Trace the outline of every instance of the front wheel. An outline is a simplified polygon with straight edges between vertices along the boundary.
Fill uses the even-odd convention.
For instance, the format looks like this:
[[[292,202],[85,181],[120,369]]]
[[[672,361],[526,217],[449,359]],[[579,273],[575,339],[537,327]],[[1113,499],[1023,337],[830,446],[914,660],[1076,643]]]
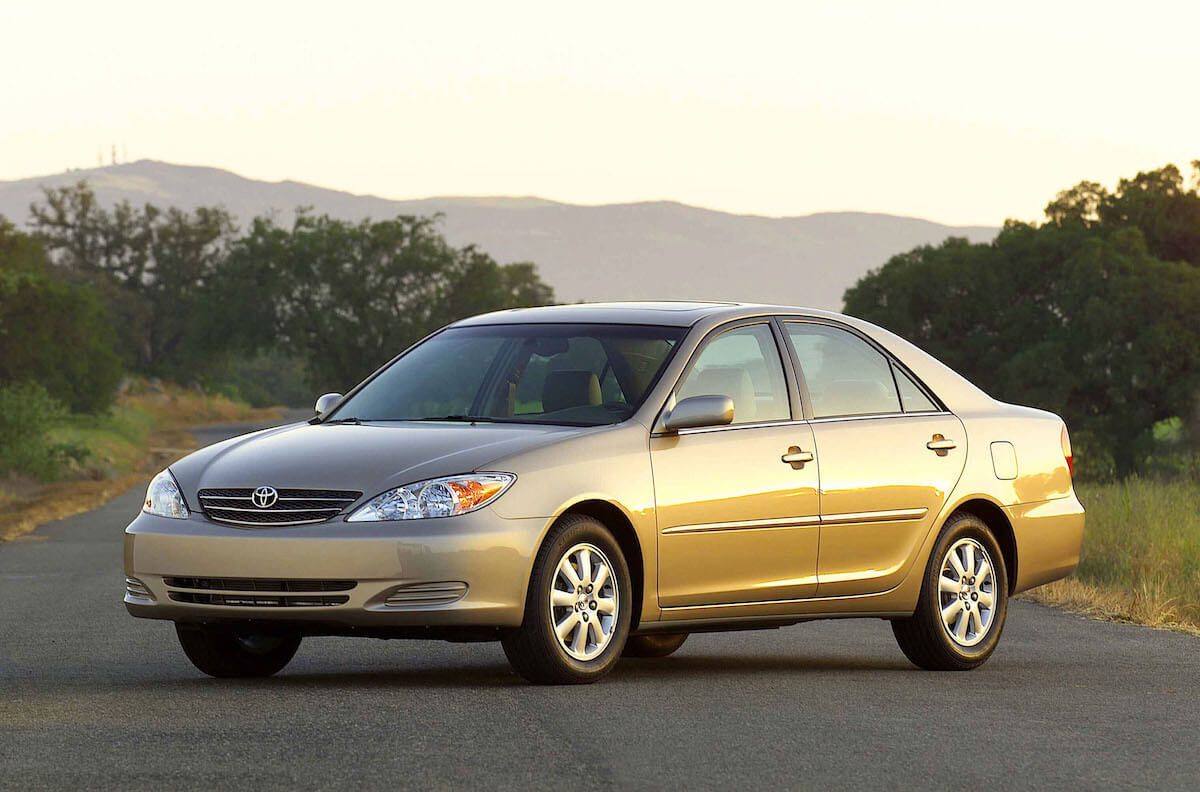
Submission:
[[[210,676],[226,678],[271,676],[285,667],[294,656],[301,642],[301,635],[291,632],[260,632],[233,626],[175,623],[177,636],[186,655],[196,668]]]
[[[893,632],[904,654],[916,665],[931,670],[969,670],[984,663],[996,647],[1005,621],[1008,595],[1007,569],[999,545],[986,524],[973,514],[962,512],[950,516],[931,554],[916,609],[912,617],[892,621]]]
[[[632,589],[628,568],[619,546],[605,526],[596,519],[582,515],[568,515],[552,529],[537,556],[530,579],[522,626],[508,632],[502,639],[503,649],[512,667],[527,680],[539,684],[573,684],[597,681],[611,670],[621,655],[632,619]]]

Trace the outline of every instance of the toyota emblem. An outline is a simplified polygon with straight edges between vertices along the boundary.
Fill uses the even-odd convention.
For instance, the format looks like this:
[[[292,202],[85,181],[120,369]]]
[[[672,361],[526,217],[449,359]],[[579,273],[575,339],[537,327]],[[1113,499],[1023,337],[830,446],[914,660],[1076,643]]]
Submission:
[[[260,486],[253,491],[251,498],[253,504],[260,509],[267,509],[274,505],[278,499],[278,493],[275,488],[268,486]]]

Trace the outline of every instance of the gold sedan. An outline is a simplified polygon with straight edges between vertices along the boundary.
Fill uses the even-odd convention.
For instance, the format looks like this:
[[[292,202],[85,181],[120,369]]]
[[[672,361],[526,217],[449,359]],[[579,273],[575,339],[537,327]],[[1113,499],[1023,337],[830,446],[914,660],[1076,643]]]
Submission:
[[[200,670],[216,676],[262,676],[283,669],[306,634],[500,641],[515,670],[536,683],[590,682],[608,673],[622,655],[666,656],[695,631],[773,627],[821,618],[889,618],[901,649],[915,664],[930,669],[965,670],[983,664],[1000,639],[1009,595],[1071,574],[1078,562],[1085,515],[1073,491],[1070,444],[1064,422],[1052,413],[998,402],[922,351],[885,330],[847,316],[806,309],[724,303],[626,303],[565,306],[491,313],[453,324],[416,344],[348,393],[322,396],[311,421],[242,436],[199,450],[154,477],[142,513],[126,528],[126,606],[133,616],[173,620],[184,651]]]

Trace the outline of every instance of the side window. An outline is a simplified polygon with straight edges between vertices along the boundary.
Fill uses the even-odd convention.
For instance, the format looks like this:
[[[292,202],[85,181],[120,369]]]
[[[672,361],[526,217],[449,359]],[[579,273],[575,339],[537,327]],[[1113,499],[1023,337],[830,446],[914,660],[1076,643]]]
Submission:
[[[743,326],[727,331],[710,340],[701,350],[676,391],[677,399],[703,395],[721,395],[730,397],[734,403],[734,424],[739,424],[790,419],[791,415],[781,360],[770,326],[766,323]]]
[[[842,329],[814,323],[786,322],[785,327],[801,368],[816,418],[901,412],[901,404],[889,360],[864,340]]]
[[[933,412],[939,409],[925,393],[905,372],[893,363],[892,367],[899,392],[901,402],[904,412]]]

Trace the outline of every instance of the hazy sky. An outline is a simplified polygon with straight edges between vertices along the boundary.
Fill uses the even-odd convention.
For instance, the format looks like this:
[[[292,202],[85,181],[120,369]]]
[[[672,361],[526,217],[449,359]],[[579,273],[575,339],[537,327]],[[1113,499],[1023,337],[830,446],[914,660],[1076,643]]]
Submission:
[[[1054,192],[1086,178],[1109,183],[1140,170],[1200,158],[1199,3],[1006,2],[574,3],[333,2],[0,2],[0,180],[97,165],[97,149],[126,145],[129,157],[224,167],[257,179],[301,181],[395,198],[441,195],[533,195],[584,204],[667,198],[737,212],[786,215],[828,210],[883,211],[957,223],[997,224],[1007,217],[1034,219]]]

